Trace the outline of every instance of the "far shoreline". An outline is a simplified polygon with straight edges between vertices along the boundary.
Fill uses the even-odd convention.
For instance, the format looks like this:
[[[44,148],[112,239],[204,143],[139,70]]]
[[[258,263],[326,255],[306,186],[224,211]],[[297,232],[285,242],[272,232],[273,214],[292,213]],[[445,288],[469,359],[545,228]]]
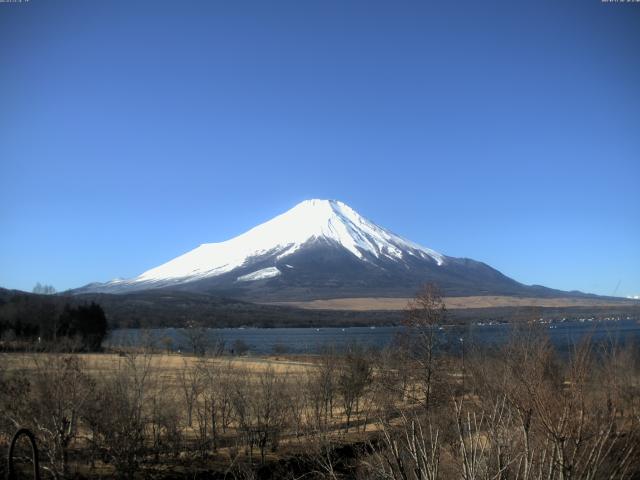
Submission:
[[[599,307],[640,306],[640,301],[631,299],[562,297],[545,298],[541,297],[523,297],[513,296],[478,295],[474,296],[443,297],[447,309],[458,310],[483,308],[524,307],[560,308],[569,307]],[[412,299],[407,297],[352,297],[350,298],[342,298],[320,299],[305,301],[260,302],[261,304],[268,305],[286,306],[312,310],[363,311],[402,311]]]

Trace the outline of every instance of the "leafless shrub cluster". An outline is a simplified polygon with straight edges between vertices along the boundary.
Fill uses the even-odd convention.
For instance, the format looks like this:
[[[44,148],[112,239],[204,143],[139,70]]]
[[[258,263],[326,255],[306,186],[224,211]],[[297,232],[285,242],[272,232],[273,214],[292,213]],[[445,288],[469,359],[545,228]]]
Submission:
[[[446,478],[477,479],[536,479],[545,480],[637,478],[640,473],[640,373],[637,349],[629,345],[623,348],[613,342],[594,344],[587,338],[574,347],[567,358],[560,358],[544,333],[535,328],[525,328],[514,332],[511,341],[503,347],[491,350],[478,349],[468,354],[463,377],[452,363],[445,369],[435,368],[432,378],[442,377],[437,389],[446,400],[438,403],[414,401],[402,404],[397,415],[383,422],[378,442],[372,444],[372,453],[363,460],[367,477],[410,480]],[[420,376],[426,371],[424,362],[420,358],[408,359]],[[423,382],[424,374],[416,380]]]

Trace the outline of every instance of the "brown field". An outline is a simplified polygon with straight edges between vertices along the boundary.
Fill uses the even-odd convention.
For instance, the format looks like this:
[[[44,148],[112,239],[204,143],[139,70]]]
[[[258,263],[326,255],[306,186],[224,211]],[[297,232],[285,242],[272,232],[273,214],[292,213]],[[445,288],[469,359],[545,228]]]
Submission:
[[[180,371],[197,366],[203,362],[213,367],[223,365],[232,369],[241,369],[256,374],[262,373],[270,368],[276,373],[297,374],[305,373],[314,368],[315,363],[286,359],[282,357],[223,357],[213,358],[205,357],[185,356],[178,354],[163,354],[145,355],[145,359],[150,359],[149,368],[153,371],[160,374],[165,378],[175,378]],[[73,355],[82,361],[86,371],[95,375],[99,375],[118,370],[124,358],[117,354],[109,353],[78,353]],[[30,371],[36,369],[44,357],[43,353],[0,353],[0,360],[7,371],[16,370]]]
[[[445,297],[445,304],[448,309],[492,308],[501,307],[600,307],[630,305],[639,305],[638,301],[622,299],[618,300],[583,298],[542,298],[499,296],[467,296],[465,297]],[[411,298],[345,298],[329,299],[295,302],[275,302],[270,304],[277,305],[292,306],[307,309],[330,310],[379,311],[383,310],[396,311],[405,309]]]

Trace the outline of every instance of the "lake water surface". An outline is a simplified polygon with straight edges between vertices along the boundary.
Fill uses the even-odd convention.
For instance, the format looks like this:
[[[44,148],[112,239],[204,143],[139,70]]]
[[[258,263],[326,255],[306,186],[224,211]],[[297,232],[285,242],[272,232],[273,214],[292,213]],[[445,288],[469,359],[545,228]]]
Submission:
[[[408,332],[404,327],[389,327],[310,328],[242,328],[206,329],[207,335],[212,339],[222,339],[228,352],[242,344],[247,346],[251,354],[296,353],[316,354],[329,345],[340,350],[352,344],[357,344],[367,347],[382,348],[388,345],[400,334]],[[640,346],[640,322],[630,319],[621,319],[616,321],[570,321],[535,325],[541,331],[546,332],[554,345],[561,351],[567,351],[588,334],[596,342],[617,342],[623,345],[631,341]],[[154,345],[183,351],[188,349],[189,342],[184,329],[176,328],[164,328],[147,330],[127,329],[114,330],[107,341],[109,346],[136,346],[152,341]],[[492,325],[475,325],[463,327],[452,326],[439,328],[438,333],[443,341],[453,346],[466,344],[493,345],[505,343],[510,337],[514,327],[509,324],[496,324]]]

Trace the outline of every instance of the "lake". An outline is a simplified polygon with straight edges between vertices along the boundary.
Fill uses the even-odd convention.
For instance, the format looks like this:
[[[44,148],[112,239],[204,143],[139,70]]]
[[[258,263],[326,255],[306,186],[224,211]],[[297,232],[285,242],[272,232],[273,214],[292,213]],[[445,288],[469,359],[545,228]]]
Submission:
[[[348,345],[357,344],[367,347],[382,348],[388,345],[400,334],[407,331],[404,327],[389,326],[385,327],[311,328],[243,328],[206,329],[207,335],[212,339],[223,339],[226,351],[238,348],[242,343],[251,354],[270,354],[274,353],[317,354],[325,347],[330,346],[343,351]],[[588,334],[595,342],[612,341],[624,344],[630,342],[640,343],[640,323],[632,319],[621,319],[605,321],[591,321],[585,318],[584,321],[572,321],[536,324],[538,328],[547,333],[558,350],[567,351]],[[183,328],[162,328],[149,330],[123,329],[113,330],[107,341],[107,346],[138,346],[150,342],[159,347],[167,347],[177,351],[188,350],[189,341]],[[498,345],[508,340],[513,328],[512,324],[476,324],[469,326],[453,326],[441,327],[438,332],[441,339],[454,347],[474,342],[480,345]]]

